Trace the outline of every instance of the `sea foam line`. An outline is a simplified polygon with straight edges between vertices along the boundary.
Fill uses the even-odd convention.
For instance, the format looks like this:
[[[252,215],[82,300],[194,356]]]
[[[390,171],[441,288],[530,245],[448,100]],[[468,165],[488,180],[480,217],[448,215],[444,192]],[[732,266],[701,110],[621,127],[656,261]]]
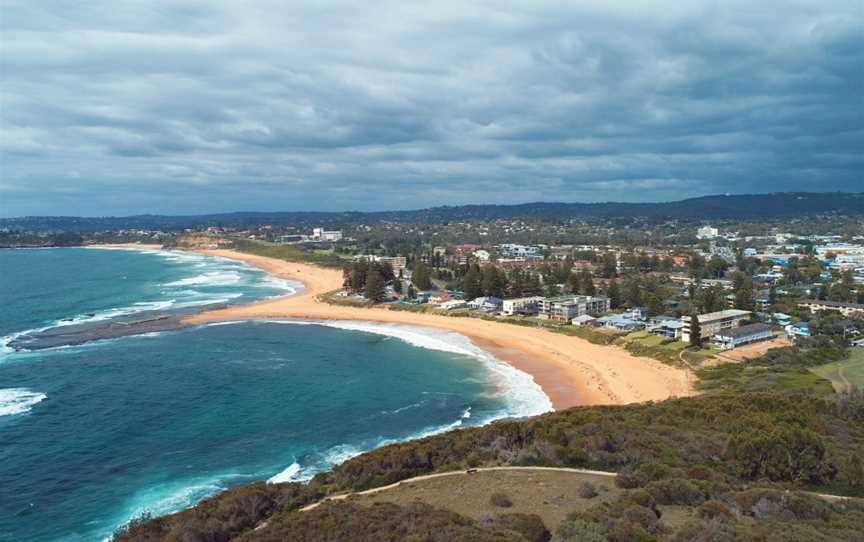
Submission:
[[[32,391],[26,388],[8,388],[6,389],[0,389],[0,416],[8,416],[25,413],[31,410],[33,406],[47,398],[46,394]]]
[[[520,417],[537,415],[554,410],[551,400],[537,383],[531,375],[510,365],[477,346],[466,336],[453,332],[401,324],[387,324],[363,321],[319,320],[266,319],[261,321],[297,325],[318,325],[331,328],[370,333],[399,339],[417,347],[472,357],[480,361],[493,377],[503,391],[508,404],[508,411],[499,417]]]

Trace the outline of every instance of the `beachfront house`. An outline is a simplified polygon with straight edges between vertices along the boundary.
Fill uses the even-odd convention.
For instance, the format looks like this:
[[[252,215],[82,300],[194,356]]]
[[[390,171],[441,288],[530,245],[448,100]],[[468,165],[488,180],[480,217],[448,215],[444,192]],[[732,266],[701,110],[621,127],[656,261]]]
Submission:
[[[476,310],[480,310],[489,313],[497,312],[501,310],[503,303],[502,299],[492,296],[486,297],[478,297],[468,303],[468,307]]]
[[[539,318],[559,321],[570,322],[574,318],[580,314],[580,305],[577,299],[578,296],[562,296],[560,297],[542,299],[539,304]]]
[[[599,296],[567,295],[553,298],[543,299],[539,302],[539,317],[545,319],[570,322],[573,318],[590,313],[598,314],[610,311],[610,301],[607,297]]]
[[[596,318],[591,316],[587,314],[583,314],[572,319],[571,324],[575,326],[589,325],[593,324],[596,320]]]
[[[684,325],[681,319],[666,317],[655,317],[646,326],[646,331],[652,334],[674,339],[679,339],[681,335]]]
[[[728,328],[719,332],[712,337],[712,342],[724,349],[731,349],[740,346],[760,341],[769,340],[773,338],[773,334],[770,326],[762,323],[756,323],[732,328]]]
[[[637,331],[645,327],[645,323],[622,314],[614,314],[595,319],[595,324],[620,332],[630,332]]]
[[[456,309],[465,308],[468,304],[463,300],[452,299],[438,304],[438,308],[442,310],[452,310]]]
[[[540,296],[534,296],[532,297],[528,297],[508,299],[503,300],[502,305],[502,313],[507,316],[522,315],[529,316],[538,314],[540,301],[544,298]]]

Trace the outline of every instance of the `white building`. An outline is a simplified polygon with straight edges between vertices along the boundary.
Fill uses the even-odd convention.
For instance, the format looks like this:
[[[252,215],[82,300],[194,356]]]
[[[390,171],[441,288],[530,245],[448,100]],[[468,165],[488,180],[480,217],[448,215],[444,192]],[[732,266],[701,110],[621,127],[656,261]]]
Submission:
[[[318,241],[331,241],[329,242],[340,241],[343,237],[342,232],[338,230],[328,231],[323,228],[314,228],[313,231],[312,239]]]
[[[502,311],[505,316],[521,315],[534,315],[538,313],[540,303],[544,298],[540,296],[535,296],[531,297],[518,298],[510,299],[503,300]]]
[[[712,341],[724,349],[731,349],[742,345],[765,340],[769,340],[773,338],[771,326],[760,323],[755,323],[738,327],[726,329],[716,334],[712,337]]]
[[[473,252],[473,256],[482,262],[486,262],[490,261],[490,253],[487,251],[482,249]]]
[[[719,236],[719,229],[709,226],[704,226],[699,228],[698,228],[696,236],[699,239],[710,239],[715,238]]]
[[[748,311],[736,309],[729,309],[717,312],[697,315],[698,320],[700,327],[702,339],[708,339],[725,330],[738,327],[742,321],[749,319],[752,313]],[[691,316],[683,316],[682,321],[684,325],[682,329],[681,336],[682,341],[686,342],[690,342],[691,328]]]

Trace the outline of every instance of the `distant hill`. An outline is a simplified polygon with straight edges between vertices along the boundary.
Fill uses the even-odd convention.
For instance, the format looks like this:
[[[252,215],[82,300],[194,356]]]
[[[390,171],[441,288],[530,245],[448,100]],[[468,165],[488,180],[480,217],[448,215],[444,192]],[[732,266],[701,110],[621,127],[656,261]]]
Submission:
[[[39,216],[0,219],[0,228],[19,230],[85,232],[124,229],[173,230],[203,226],[241,227],[255,224],[291,225],[301,226],[391,222],[410,223],[440,223],[452,221],[525,218],[532,219],[565,220],[575,218],[599,220],[620,217],[666,218],[684,220],[719,220],[723,219],[766,220],[827,214],[864,215],[864,193],[817,193],[790,192],[784,193],[737,195],[714,195],[671,202],[651,203],[570,203],[540,202],[512,205],[480,205],[446,206],[404,211],[360,212],[242,212],[188,216],[142,215],[119,217],[93,217]]]

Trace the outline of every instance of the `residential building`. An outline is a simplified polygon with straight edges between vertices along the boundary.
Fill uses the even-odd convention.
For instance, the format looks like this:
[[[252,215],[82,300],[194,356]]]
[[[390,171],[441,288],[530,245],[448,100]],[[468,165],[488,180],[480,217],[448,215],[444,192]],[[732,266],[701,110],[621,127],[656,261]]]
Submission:
[[[652,334],[674,339],[680,339],[684,324],[679,318],[669,318],[659,317],[654,319],[646,325],[646,331]]]
[[[793,340],[797,339],[810,336],[809,324],[805,322],[803,322],[796,324],[792,324],[785,326],[785,331],[789,339],[795,341]]]
[[[699,228],[698,228],[696,236],[699,239],[710,239],[715,238],[719,236],[719,229],[709,226],[704,226]]]
[[[407,267],[407,259],[403,256],[398,256],[392,257],[388,256],[368,255],[357,255],[353,257],[356,260],[365,260],[373,262],[377,262],[390,265],[393,270],[398,273],[398,271],[403,270]]]
[[[438,308],[442,310],[451,310],[456,309],[463,308],[467,306],[466,302],[463,300],[450,300],[448,301],[442,302],[438,304]]]
[[[490,254],[488,251],[481,249],[482,250],[477,250],[473,252],[473,256],[478,260],[485,263],[490,261]]]
[[[583,314],[572,319],[571,324],[575,326],[589,325],[596,321],[597,319],[587,314]]]
[[[812,313],[816,313],[824,311],[836,311],[846,317],[855,316],[864,316],[864,304],[841,302],[822,300],[807,300],[798,303],[799,309],[806,309]]]
[[[489,297],[479,297],[467,303],[470,308],[480,310],[491,313],[501,310],[503,303],[503,299],[491,296]]]
[[[724,349],[729,349],[755,342],[772,339],[773,337],[771,326],[761,323],[756,323],[737,327],[724,329],[712,336],[712,341]]]
[[[536,315],[539,311],[539,304],[544,298],[540,296],[508,299],[503,300],[502,309],[503,314],[508,316],[519,315]]]
[[[544,299],[539,303],[539,316],[542,318],[563,321],[569,321],[578,316],[589,313],[604,313],[610,311],[610,302],[609,298],[602,296],[591,296],[569,295],[554,298]]]
[[[596,319],[595,324],[622,332],[630,332],[639,330],[645,328],[645,323],[641,321],[633,319],[621,314],[612,315],[601,317]]]
[[[738,327],[742,321],[746,320],[753,314],[749,311],[735,309],[729,309],[712,313],[696,315],[700,326],[702,339],[708,339],[721,332],[727,329]],[[690,342],[691,328],[691,315],[682,317],[683,326],[681,334],[682,341],[686,342]]]
[[[312,240],[319,241],[328,241],[333,242],[342,240],[343,236],[342,231],[337,230],[329,231],[322,228],[313,228]]]
[[[580,312],[580,304],[576,296],[562,296],[562,297],[543,299],[539,302],[539,318],[569,322],[574,318],[585,312],[585,311]]]
[[[786,314],[777,312],[772,314],[772,318],[775,323],[785,328],[785,326],[791,324],[792,317]]]
[[[529,258],[542,257],[542,247],[516,244],[503,244],[496,247],[500,252],[510,257],[523,258]]]

